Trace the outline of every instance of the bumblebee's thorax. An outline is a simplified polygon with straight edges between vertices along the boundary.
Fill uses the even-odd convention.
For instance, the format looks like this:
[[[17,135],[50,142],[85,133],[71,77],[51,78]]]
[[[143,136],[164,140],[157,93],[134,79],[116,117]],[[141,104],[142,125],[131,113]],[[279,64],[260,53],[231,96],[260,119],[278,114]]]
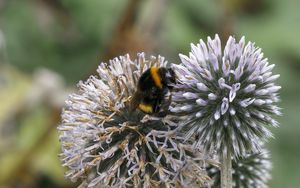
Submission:
[[[151,67],[150,69],[150,73],[152,78],[154,82],[154,85],[159,88],[161,89],[163,87],[162,82],[162,78],[159,71],[159,68],[155,67]]]
[[[154,87],[158,89],[162,89],[164,86],[162,80],[162,79],[159,68],[155,67],[152,67],[145,71],[140,78],[138,83],[138,87],[140,91],[145,92],[150,90]]]

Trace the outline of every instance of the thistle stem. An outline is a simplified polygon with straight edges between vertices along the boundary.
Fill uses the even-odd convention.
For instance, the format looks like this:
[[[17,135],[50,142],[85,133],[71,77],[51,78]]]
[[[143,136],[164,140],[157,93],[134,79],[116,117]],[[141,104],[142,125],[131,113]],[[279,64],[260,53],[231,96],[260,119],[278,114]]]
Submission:
[[[231,153],[229,152],[225,153],[222,154],[221,173],[221,188],[232,188],[232,166]]]

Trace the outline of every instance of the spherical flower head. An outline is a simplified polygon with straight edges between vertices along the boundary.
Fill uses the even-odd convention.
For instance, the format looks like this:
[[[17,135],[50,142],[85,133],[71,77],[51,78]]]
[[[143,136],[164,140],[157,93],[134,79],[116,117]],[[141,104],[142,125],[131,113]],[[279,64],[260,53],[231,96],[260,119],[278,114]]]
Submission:
[[[189,139],[192,135],[196,135],[197,145],[203,146],[207,152],[216,151],[220,154],[225,154],[229,151],[234,157],[246,154],[249,151],[255,152],[260,150],[260,142],[272,136],[271,132],[267,129],[265,125],[277,126],[279,124],[273,119],[273,115],[280,115],[280,111],[276,104],[279,100],[278,91],[281,87],[274,84],[274,82],[280,75],[273,75],[274,64],[269,64],[268,59],[264,57],[260,48],[256,47],[254,43],[248,42],[245,46],[245,38],[243,37],[237,42],[235,38],[230,36],[222,53],[221,43],[217,34],[214,39],[208,38],[207,45],[202,39],[198,45],[191,44],[191,51],[188,56],[180,54],[181,64],[173,66],[178,76],[177,92],[173,93],[173,102],[171,111],[177,116],[182,116],[185,121],[184,131],[186,131],[186,139]]]
[[[235,160],[232,161],[233,174],[233,182],[234,188],[268,188],[268,182],[271,178],[271,173],[272,165],[269,156],[269,152],[265,149],[258,153],[248,154],[244,157],[239,157]],[[220,170],[216,167],[210,166],[208,170],[209,175],[214,181],[213,185],[212,187],[216,188],[220,188]]]
[[[62,123],[58,127],[60,134],[60,139],[62,146],[61,160],[64,166],[68,167],[67,177],[74,181],[80,180],[84,187],[157,187],[162,186],[175,188],[176,184],[187,188],[190,183],[195,182],[202,184],[208,183],[209,179],[203,167],[205,156],[201,153],[194,150],[190,144],[186,143],[182,143],[183,137],[177,133],[177,124],[172,123],[167,117],[161,118],[153,117],[145,114],[138,110],[134,112],[129,112],[129,103],[132,96],[136,89],[137,82],[142,73],[151,66],[166,66],[166,62],[163,57],[153,57],[149,60],[146,60],[143,53],[140,53],[136,60],[131,60],[128,55],[113,59],[107,64],[102,62],[97,71],[99,75],[90,77],[86,82],[80,82],[78,85],[79,91],[69,96],[62,114]]]

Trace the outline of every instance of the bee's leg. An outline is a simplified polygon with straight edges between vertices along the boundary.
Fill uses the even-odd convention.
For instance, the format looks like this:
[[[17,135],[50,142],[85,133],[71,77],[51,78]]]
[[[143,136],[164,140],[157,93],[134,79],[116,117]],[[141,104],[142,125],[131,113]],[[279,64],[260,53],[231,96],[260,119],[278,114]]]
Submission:
[[[160,112],[156,114],[155,113],[155,117],[161,117],[161,118],[166,116],[168,113],[167,111],[162,111]]]
[[[161,100],[159,99],[155,99],[154,102],[153,107],[153,111],[154,113],[158,113],[160,110],[160,106]]]
[[[158,104],[160,105],[160,109],[162,109],[161,111],[157,111],[159,112],[155,115],[158,117],[165,117],[169,112],[169,107],[171,103],[172,99],[172,95],[170,95],[165,98],[167,99],[161,100],[162,101]],[[163,103],[161,102],[164,101]]]

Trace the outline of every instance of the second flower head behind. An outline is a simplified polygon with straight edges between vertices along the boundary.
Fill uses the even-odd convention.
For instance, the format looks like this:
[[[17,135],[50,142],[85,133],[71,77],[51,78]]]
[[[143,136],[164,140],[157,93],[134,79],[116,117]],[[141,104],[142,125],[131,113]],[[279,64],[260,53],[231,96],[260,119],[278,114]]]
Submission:
[[[236,157],[251,152],[260,151],[260,143],[273,135],[265,125],[278,126],[278,122],[274,120],[272,116],[281,114],[279,109],[276,103],[279,101],[278,92],[281,87],[276,85],[274,82],[279,76],[272,73],[275,64],[270,64],[263,54],[261,49],[257,47],[251,42],[245,43],[245,38],[243,37],[238,41],[230,36],[223,51],[221,47],[221,42],[217,34],[214,39],[209,38],[206,44],[202,39],[197,45],[191,44],[191,51],[188,56],[180,54],[181,64],[173,66],[175,71],[179,76],[176,91],[173,96],[173,101],[171,111],[178,117],[182,117],[186,123],[184,127],[186,140],[196,135],[196,145],[203,146],[207,152],[217,151],[220,154],[230,152]]]

